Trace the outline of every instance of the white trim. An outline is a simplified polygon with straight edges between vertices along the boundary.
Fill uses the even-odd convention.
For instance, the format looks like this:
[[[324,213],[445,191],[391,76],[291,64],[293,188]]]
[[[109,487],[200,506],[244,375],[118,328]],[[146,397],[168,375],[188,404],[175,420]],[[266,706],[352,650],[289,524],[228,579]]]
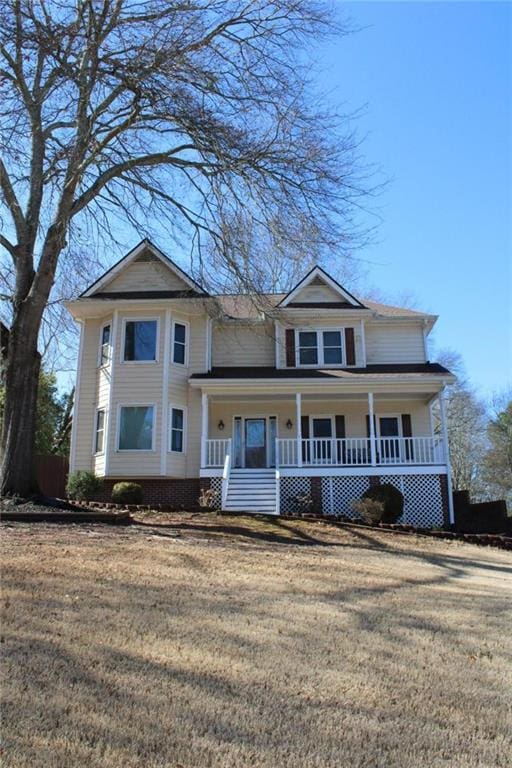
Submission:
[[[75,471],[76,462],[77,440],[77,427],[79,412],[81,385],[81,377],[84,354],[85,321],[78,320],[80,327],[79,345],[78,354],[78,363],[75,387],[75,394],[73,408],[73,414],[70,441],[70,472]]]
[[[136,259],[144,251],[148,250],[162,262],[170,271],[175,273],[179,277],[192,289],[207,295],[203,288],[186,274],[184,271],[148,240],[143,240],[116,264],[106,272],[81,295],[81,297],[88,297],[97,292]]]
[[[203,391],[201,398],[201,422],[200,455],[200,467],[205,467],[207,460],[207,445],[208,433],[209,415],[208,411],[209,401],[209,396]]]
[[[154,364],[159,362],[160,329],[160,316],[124,316],[122,319],[122,329],[119,362],[126,365]],[[155,352],[155,360],[124,360],[126,324],[129,322],[150,322],[154,321],[157,325],[156,329]]]
[[[371,462],[372,466],[375,466],[377,462],[376,448],[375,429],[374,399],[374,395],[373,392],[368,392],[368,409],[370,446],[371,458]]]
[[[445,387],[439,393],[439,402],[441,426],[444,444],[444,455],[447,471],[447,485],[448,499],[449,521],[451,525],[455,523],[454,516],[453,493],[451,475],[451,466],[449,445],[446,410],[445,405]]]
[[[298,392],[295,393],[296,413],[296,441],[297,463],[298,467],[302,467],[302,394]]]
[[[110,463],[110,456],[115,450],[115,446],[112,446],[111,437],[113,414],[114,381],[116,369],[116,348],[119,326],[119,310],[114,310],[112,321],[111,335],[112,347],[112,353],[110,369],[110,382],[108,396],[107,412],[105,453],[104,470],[104,474],[108,475]]]
[[[316,277],[320,277],[325,283],[348,302],[354,306],[363,306],[360,302],[340,285],[324,271],[321,267],[316,266],[279,302],[278,307],[286,307],[295,297],[298,293],[313,281]]]
[[[280,477],[323,477],[374,476],[407,475],[411,476],[418,475],[447,475],[447,466],[443,465],[419,465],[411,466],[381,465],[377,467],[366,466],[362,467],[354,467],[320,466],[297,468],[299,467],[279,467]],[[201,468],[199,477],[222,477],[222,468]]]
[[[157,404],[155,403],[127,402],[117,403],[116,447],[114,452],[123,454],[130,453],[135,453],[135,454],[155,452],[156,440],[155,430],[157,421]],[[151,437],[152,441],[151,448],[145,449],[122,449],[119,447],[121,418],[121,408],[134,408],[139,407],[153,408],[152,428]]]
[[[428,348],[428,341],[427,337],[428,333],[425,320],[424,319],[422,331],[423,339],[424,353],[425,361],[426,363],[429,359]]]
[[[187,439],[188,417],[188,406],[173,402],[168,402],[168,423],[167,446],[167,452],[179,455],[186,455],[187,451]],[[183,414],[183,424],[182,431],[183,435],[182,440],[182,451],[177,451],[172,449],[172,410],[181,410]]]
[[[275,418],[276,428],[276,441],[279,436],[279,416],[275,413],[257,413],[246,415],[236,413],[231,416],[231,442],[233,454],[232,467],[238,469],[245,469],[245,457],[246,441],[245,421],[250,420],[265,420],[265,459],[266,463],[264,468],[271,469],[277,466],[277,444],[275,450],[275,465],[270,465],[270,447],[271,443],[270,436],[270,420]],[[235,467],[234,456],[235,434],[235,420],[240,419],[242,423],[241,432],[241,451],[242,467]]]
[[[240,378],[224,379],[215,379],[189,378],[189,386],[200,389],[221,390],[211,394],[226,394],[226,390],[234,389],[241,390],[246,394],[253,394],[252,390],[257,390],[259,394],[267,394],[271,391],[293,396],[296,387],[308,387],[307,391],[301,390],[304,394],[313,393],[322,393],[326,391],[338,392],[339,394],[348,393],[366,395],[367,391],[366,386],[371,385],[374,390],[384,393],[396,393],[397,387],[404,388],[400,393],[417,392],[428,394],[428,388],[445,383],[451,384],[455,380],[453,376],[443,376],[424,374],[423,378],[419,379],[417,374],[411,379],[403,378],[408,375],[387,374],[398,377],[386,381],[382,381],[382,375],[357,374],[351,373],[350,378],[341,377],[334,377],[330,380],[315,378],[296,377],[245,379]]]
[[[170,357],[171,345],[170,341],[171,335],[171,327],[172,319],[171,310],[167,309],[165,314],[164,323],[163,369],[162,392],[161,446],[160,469],[160,475],[167,475],[167,449],[166,451],[168,436],[168,411],[170,366],[169,361]]]
[[[385,438],[393,439],[394,437],[403,438],[402,429],[402,420],[401,418],[402,414],[394,413],[382,413],[378,411],[375,414],[375,419],[377,428],[377,432],[376,437],[379,439],[387,439]],[[381,436],[380,419],[382,418],[395,418],[397,421],[398,435],[388,436]]]
[[[170,365],[177,366],[182,369],[189,367],[189,357],[190,335],[190,324],[188,320],[185,320],[173,318],[172,323],[172,328],[170,346]],[[185,348],[184,363],[174,361],[175,325],[181,325],[185,327]]]
[[[97,365],[98,368],[108,368],[112,360],[113,355],[112,340],[112,319],[109,319],[100,325],[99,342]],[[108,359],[107,363],[102,363],[102,352],[103,348],[102,339],[104,330],[108,325],[110,328],[110,333],[108,345],[109,350]]]
[[[100,407],[96,407],[95,411],[94,420],[93,434],[92,449],[92,453],[93,457],[104,455],[106,446],[105,442],[106,436],[106,424],[107,414],[105,405]],[[100,451],[96,451],[98,427],[97,429],[98,416],[99,412],[104,412],[103,435],[103,449]]]
[[[295,329],[295,367],[302,369],[314,369],[325,368],[332,369],[350,367],[356,366],[346,366],[345,331],[345,327],[333,326],[329,327],[317,327],[319,328],[303,327]],[[300,362],[300,352],[299,333],[315,333],[317,338],[317,347],[316,345],[318,363],[306,364]],[[324,356],[325,351],[323,337],[323,332],[336,332],[340,334],[341,342],[340,346],[342,359],[341,363],[325,363]]]

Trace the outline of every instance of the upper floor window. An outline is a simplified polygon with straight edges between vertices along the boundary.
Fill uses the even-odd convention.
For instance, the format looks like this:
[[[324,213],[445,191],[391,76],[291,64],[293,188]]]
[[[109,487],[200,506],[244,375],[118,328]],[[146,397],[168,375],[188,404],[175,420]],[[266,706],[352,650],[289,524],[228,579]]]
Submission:
[[[109,323],[102,326],[100,333],[100,341],[99,364],[101,366],[107,365],[110,361],[111,353],[111,327],[110,323]]]
[[[177,364],[186,365],[187,359],[188,327],[183,323],[175,322],[173,323],[172,346],[172,362]]]
[[[338,330],[308,330],[306,331],[298,331],[297,345],[297,364],[300,366],[306,366],[343,365],[343,349],[342,332]]]
[[[157,357],[157,348],[158,324],[156,319],[141,319],[139,320],[126,320],[124,327],[123,361],[146,362],[156,361]]]
[[[118,450],[153,450],[154,414],[155,409],[153,405],[140,405],[135,406],[120,406],[119,423]]]

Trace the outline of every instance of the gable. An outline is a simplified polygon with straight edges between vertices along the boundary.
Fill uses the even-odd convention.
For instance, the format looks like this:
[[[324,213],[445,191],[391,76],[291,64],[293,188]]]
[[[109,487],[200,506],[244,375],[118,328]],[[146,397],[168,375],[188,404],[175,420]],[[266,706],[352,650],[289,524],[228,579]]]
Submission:
[[[303,307],[319,305],[327,307],[364,309],[364,305],[320,267],[316,266],[281,300],[278,306],[283,307]]]
[[[125,268],[103,284],[100,290],[109,292],[144,291],[169,290],[186,291],[191,287],[178,275],[171,269],[165,265],[149,251],[145,251]]]
[[[165,255],[148,240],[144,240],[80,295],[84,297],[98,297],[115,294],[124,294],[137,293],[140,298],[147,294],[178,292],[196,296],[208,295],[204,289],[175,263]]]

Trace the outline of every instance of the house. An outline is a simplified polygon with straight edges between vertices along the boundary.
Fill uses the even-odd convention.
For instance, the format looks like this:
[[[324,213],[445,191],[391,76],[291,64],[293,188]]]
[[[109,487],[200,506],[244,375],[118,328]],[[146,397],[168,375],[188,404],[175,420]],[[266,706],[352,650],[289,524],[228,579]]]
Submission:
[[[143,241],[67,307],[81,328],[75,411],[71,447],[71,470],[91,470],[103,477],[107,498],[114,483],[127,478],[143,485],[146,502],[196,506],[201,488],[217,489],[221,509],[276,514],[295,511],[299,494],[306,493],[324,514],[351,515],[351,505],[370,485],[388,481],[401,489],[405,497],[404,521],[432,527],[452,520],[449,468],[443,389],[454,378],[443,366],[428,361],[427,337],[437,319],[433,315],[361,300],[342,287],[320,267],[313,268],[289,293],[252,297],[245,295],[211,295],[149,241]],[[434,429],[433,409],[440,415],[442,429]]]

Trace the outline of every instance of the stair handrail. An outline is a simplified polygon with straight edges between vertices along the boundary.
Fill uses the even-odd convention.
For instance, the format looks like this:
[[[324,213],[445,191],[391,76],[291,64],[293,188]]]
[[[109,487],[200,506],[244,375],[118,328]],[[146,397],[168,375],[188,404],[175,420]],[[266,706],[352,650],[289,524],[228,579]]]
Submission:
[[[224,462],[222,478],[221,493],[221,509],[224,510],[227,501],[228,489],[231,466],[231,438],[228,438]]]

